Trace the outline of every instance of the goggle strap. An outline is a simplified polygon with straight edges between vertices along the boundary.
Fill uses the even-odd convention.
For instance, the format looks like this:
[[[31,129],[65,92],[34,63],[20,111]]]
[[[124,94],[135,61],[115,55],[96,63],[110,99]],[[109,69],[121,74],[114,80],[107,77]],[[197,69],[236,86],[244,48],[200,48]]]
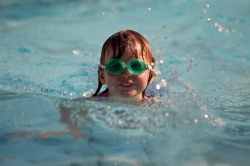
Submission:
[[[153,69],[151,65],[147,65],[147,67],[150,71],[151,70]]]
[[[101,65],[100,63],[99,67],[102,67],[100,68],[105,69],[107,67],[105,65]]]

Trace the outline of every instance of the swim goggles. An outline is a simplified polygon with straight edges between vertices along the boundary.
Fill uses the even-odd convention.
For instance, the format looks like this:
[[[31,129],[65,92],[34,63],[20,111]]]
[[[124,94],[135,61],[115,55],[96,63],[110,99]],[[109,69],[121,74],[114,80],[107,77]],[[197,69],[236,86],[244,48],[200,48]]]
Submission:
[[[110,73],[114,75],[118,75],[120,74],[127,68],[130,74],[135,75],[139,75],[143,73],[146,69],[152,70],[152,66],[151,65],[147,65],[143,60],[138,59],[134,59],[130,61],[126,64],[125,63],[125,62],[119,59],[111,59],[107,64],[103,65],[98,65],[103,69],[105,69]]]

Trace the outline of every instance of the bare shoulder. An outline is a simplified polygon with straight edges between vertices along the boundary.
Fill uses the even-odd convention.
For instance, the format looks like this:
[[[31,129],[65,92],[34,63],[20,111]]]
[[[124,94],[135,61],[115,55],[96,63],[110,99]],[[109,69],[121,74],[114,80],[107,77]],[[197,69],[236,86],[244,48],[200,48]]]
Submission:
[[[74,101],[79,102],[93,101],[98,101],[99,97],[100,96],[93,96],[89,97],[83,98],[78,98],[74,99]]]

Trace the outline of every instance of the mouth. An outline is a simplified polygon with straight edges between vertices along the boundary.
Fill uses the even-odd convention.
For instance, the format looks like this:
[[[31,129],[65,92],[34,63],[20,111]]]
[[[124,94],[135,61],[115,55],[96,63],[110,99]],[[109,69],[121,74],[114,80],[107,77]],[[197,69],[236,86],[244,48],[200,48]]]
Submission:
[[[126,88],[132,87],[134,84],[130,83],[123,83],[119,85]]]

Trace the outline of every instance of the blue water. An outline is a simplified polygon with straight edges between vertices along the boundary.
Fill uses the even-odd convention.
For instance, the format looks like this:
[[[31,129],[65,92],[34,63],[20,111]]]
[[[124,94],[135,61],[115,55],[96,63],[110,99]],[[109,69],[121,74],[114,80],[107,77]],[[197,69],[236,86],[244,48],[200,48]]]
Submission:
[[[236,1],[222,0],[218,1],[212,0],[171,0],[167,1],[161,0],[156,1],[146,0],[128,1],[38,0],[34,1],[30,0],[1,0],[0,5],[0,138],[0,165],[99,165],[136,165],[211,166],[248,166],[250,162],[250,71],[250,50],[248,46],[250,42],[250,35],[249,31],[250,23],[250,2],[246,0]],[[132,29],[139,32],[149,40],[152,46],[154,55],[157,59],[157,65],[161,73],[149,87],[147,93],[154,94],[158,102],[139,107],[118,103],[95,102],[88,100],[75,100],[79,98],[86,98],[94,92],[97,86],[97,76],[96,69],[98,65],[102,45],[109,36],[123,29]]]

